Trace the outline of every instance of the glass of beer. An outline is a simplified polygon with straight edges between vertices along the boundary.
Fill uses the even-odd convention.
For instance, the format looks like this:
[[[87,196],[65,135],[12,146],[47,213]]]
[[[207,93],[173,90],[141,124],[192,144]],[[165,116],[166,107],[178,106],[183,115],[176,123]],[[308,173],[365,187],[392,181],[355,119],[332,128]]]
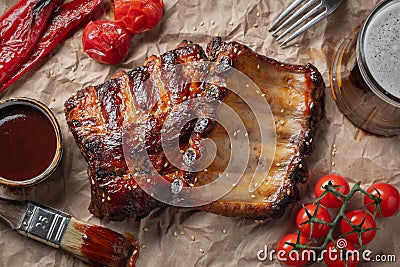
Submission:
[[[371,133],[386,136],[400,135],[400,0],[386,0],[379,4],[370,14],[362,26],[355,29],[341,44],[333,60],[330,70],[330,83],[333,96],[339,108],[350,121],[357,126]]]

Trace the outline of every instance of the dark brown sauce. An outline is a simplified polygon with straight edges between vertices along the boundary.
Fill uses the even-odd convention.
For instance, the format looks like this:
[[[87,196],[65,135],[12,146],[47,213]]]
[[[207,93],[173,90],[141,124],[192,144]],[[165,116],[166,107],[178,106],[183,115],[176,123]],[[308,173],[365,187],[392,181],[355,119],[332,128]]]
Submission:
[[[88,225],[77,222],[72,226],[83,234],[83,243],[81,244],[80,251],[85,260],[95,266],[104,266],[127,267],[134,267],[139,255],[139,246],[134,236],[130,234],[123,235],[107,228],[94,225]]]
[[[34,107],[22,104],[14,104],[0,109],[0,177],[15,181],[23,181],[31,179],[41,174],[49,167],[53,160],[56,153],[57,145],[57,139],[55,130],[51,122],[47,116],[39,110]]]

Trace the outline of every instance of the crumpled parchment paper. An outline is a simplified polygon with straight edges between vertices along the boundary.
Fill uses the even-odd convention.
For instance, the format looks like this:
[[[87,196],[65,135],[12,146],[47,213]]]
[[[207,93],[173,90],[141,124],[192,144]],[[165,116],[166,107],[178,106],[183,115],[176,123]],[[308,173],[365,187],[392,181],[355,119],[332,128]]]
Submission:
[[[56,115],[61,126],[64,140],[64,154],[61,166],[51,178],[35,187],[12,193],[2,188],[0,193],[6,197],[31,199],[63,210],[82,220],[101,224],[118,231],[134,233],[145,247],[141,249],[137,266],[281,266],[276,259],[263,261],[257,260],[257,252],[267,246],[269,250],[274,249],[282,236],[295,230],[294,217],[302,202],[306,203],[313,200],[312,188],[319,177],[329,172],[336,172],[346,177],[352,182],[360,180],[367,186],[376,181],[388,181],[400,189],[400,141],[399,137],[383,138],[361,133],[340,113],[330,94],[329,81],[329,66],[335,51],[343,38],[354,28],[360,24],[379,1],[375,0],[347,0],[330,16],[295,40],[295,45],[282,49],[267,30],[269,25],[292,1],[288,0],[205,1],[197,0],[165,0],[165,14],[160,24],[150,32],[134,36],[128,57],[118,66],[101,65],[90,59],[83,51],[81,41],[81,30],[64,42],[41,64],[4,93],[0,97],[23,96],[37,99],[48,105]],[[282,219],[258,221],[225,217],[189,209],[168,208],[155,210],[147,217],[138,222],[127,220],[121,223],[101,221],[90,214],[87,209],[90,199],[89,184],[86,171],[87,165],[67,128],[63,112],[63,104],[70,95],[85,86],[100,83],[119,69],[128,69],[138,66],[148,56],[165,52],[184,39],[200,43],[204,46],[217,34],[227,41],[235,40],[244,43],[259,53],[285,62],[301,64],[312,63],[321,71],[326,84],[326,116],[321,123],[320,131],[316,138],[313,156],[308,161],[310,176],[309,182],[301,187],[302,197],[300,202],[289,207]],[[22,236],[10,230],[6,224],[0,222],[0,266],[85,266],[82,262],[54,249]],[[364,247],[373,250],[373,254],[395,254],[400,262],[400,247],[399,216],[378,220],[379,231],[374,241]],[[2,13],[18,0],[1,0],[0,13]],[[396,263],[372,263],[363,263],[363,266],[396,266]],[[333,143],[337,146],[336,156],[331,155]],[[354,207],[361,204],[356,201]],[[190,240],[193,234],[195,241]]]

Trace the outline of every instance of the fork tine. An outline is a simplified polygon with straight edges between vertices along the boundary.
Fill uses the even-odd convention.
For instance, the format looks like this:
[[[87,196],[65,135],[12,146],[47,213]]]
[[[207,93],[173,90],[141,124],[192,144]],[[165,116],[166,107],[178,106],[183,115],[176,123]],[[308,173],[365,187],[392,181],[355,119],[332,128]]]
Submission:
[[[271,35],[275,37],[279,31],[290,23],[294,20],[301,14],[306,10],[316,3],[320,1],[321,0],[310,0],[293,14],[276,29],[275,30]],[[281,37],[282,38],[284,35]]]
[[[302,2],[306,1],[304,0],[296,0],[282,13],[281,14],[273,23],[272,26],[270,26],[268,30],[271,31],[277,26],[280,22]]]
[[[280,35],[276,38],[276,41],[278,41],[288,34],[290,32],[295,28],[297,27],[319,11],[324,8],[322,5],[323,4],[320,4],[314,8],[299,19],[294,23]]]
[[[285,41],[280,44],[281,47],[284,46],[295,38],[302,33],[312,26],[317,23],[324,18],[325,18],[326,14],[326,12],[323,12],[316,17],[311,20],[300,28],[293,34],[286,39]]]

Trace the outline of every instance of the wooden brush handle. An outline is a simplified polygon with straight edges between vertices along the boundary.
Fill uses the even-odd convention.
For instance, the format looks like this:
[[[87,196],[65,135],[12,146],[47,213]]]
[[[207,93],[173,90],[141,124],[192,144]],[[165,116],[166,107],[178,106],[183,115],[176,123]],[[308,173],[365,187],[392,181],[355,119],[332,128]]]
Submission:
[[[10,225],[12,229],[17,229],[20,225],[22,221],[26,211],[26,202],[6,199],[0,197],[0,218]]]

